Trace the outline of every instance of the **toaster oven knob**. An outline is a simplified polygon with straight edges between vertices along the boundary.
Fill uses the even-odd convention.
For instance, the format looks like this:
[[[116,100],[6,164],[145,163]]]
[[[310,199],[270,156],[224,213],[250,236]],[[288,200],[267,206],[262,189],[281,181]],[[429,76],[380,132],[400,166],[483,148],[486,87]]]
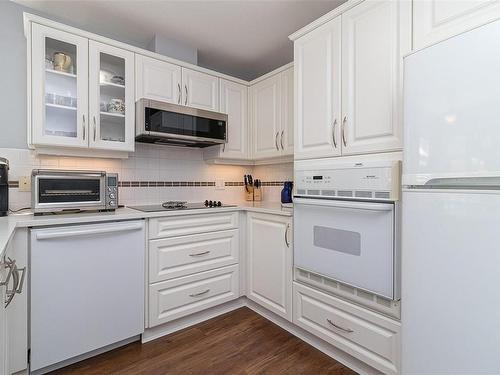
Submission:
[[[114,207],[116,206],[116,202],[114,200],[110,200],[112,201],[109,201],[109,206]]]
[[[112,188],[110,187],[107,188],[109,193],[110,192],[112,191]]]
[[[116,195],[114,193],[110,193],[109,196],[110,199],[116,199]]]

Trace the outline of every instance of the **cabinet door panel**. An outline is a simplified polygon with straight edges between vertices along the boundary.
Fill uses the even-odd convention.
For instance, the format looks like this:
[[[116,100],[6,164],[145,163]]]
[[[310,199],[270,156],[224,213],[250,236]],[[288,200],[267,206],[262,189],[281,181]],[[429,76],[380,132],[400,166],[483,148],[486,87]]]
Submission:
[[[247,294],[248,298],[286,319],[291,320],[292,259],[290,218],[272,215],[248,213],[247,220],[247,233],[248,239],[247,252],[247,275],[248,279],[247,288]]]
[[[294,50],[296,99],[295,104],[295,159],[302,159],[322,157],[337,156],[341,154],[340,128],[341,117],[341,18],[338,17],[296,41]]]
[[[248,89],[246,86],[229,81],[224,79],[220,79],[220,112],[228,114],[228,124],[227,143],[220,148],[222,148],[221,157],[226,158],[233,158],[242,159],[247,158],[249,153],[248,146],[249,144],[248,139],[249,135],[248,126]]]
[[[181,67],[173,64],[136,54],[136,100],[143,98],[162,101],[176,104],[180,104],[182,99],[181,90]]]
[[[419,49],[443,40],[500,18],[500,2],[488,0],[466,0],[456,1],[431,0],[427,1],[414,1],[413,7],[414,7],[413,21],[414,29],[414,49]]]
[[[88,148],[88,39],[37,24],[33,23],[32,30],[32,144],[38,145]]]
[[[207,74],[191,70],[186,68],[182,68],[182,83],[183,91],[182,95],[183,97],[182,104],[192,107],[212,111],[219,111],[219,96],[218,92],[219,88],[218,78]]]
[[[261,159],[274,157],[282,155],[278,145],[281,128],[281,84],[280,75],[278,74],[257,83],[252,88],[252,112],[253,134],[253,159]]]
[[[91,40],[89,44],[89,99],[90,131],[89,135],[90,147],[93,148],[122,151],[134,151],[135,139],[135,112],[134,89],[134,53]],[[125,105],[121,108],[119,100]],[[123,78],[123,82],[119,77]]]
[[[280,148],[281,147],[283,155],[293,155],[294,149],[294,70],[293,67],[281,73],[281,89],[282,87],[281,110],[282,114],[281,119]]]
[[[410,50],[411,42],[411,2],[379,1],[377,2],[364,2],[342,14],[342,79],[343,137],[344,141],[343,154],[354,154],[397,150],[402,147],[402,113],[401,109],[402,83],[402,55]]]

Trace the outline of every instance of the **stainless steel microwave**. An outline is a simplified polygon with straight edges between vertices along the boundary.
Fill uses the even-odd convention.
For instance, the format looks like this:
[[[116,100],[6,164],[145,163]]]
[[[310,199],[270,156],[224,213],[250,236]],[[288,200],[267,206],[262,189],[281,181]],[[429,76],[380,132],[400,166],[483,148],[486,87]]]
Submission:
[[[114,173],[107,173],[103,171],[74,171],[37,169],[32,171],[32,208],[35,214],[54,213],[68,211],[101,210],[113,210],[117,208],[118,204],[118,174]]]
[[[193,108],[181,105],[167,103],[159,101],[144,99],[140,99],[136,104],[136,141],[141,142],[203,148],[215,145],[227,143],[227,127],[228,117],[226,114]]]

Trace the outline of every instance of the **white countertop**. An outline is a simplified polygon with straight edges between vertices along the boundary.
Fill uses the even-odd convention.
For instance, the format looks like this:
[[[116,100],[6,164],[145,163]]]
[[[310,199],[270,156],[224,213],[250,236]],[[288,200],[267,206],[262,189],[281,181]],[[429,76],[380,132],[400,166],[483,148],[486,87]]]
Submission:
[[[280,202],[240,202],[234,207],[223,207],[211,210],[203,209],[198,209],[177,211],[143,212],[129,208],[120,208],[113,212],[97,212],[35,216],[31,213],[12,214],[5,217],[0,217],[0,257],[2,257],[7,246],[14,233],[16,228],[62,225],[95,222],[100,222],[120,220],[141,219],[156,217],[174,216],[233,211],[246,211],[266,213],[287,216],[293,216],[292,209],[282,207]]]

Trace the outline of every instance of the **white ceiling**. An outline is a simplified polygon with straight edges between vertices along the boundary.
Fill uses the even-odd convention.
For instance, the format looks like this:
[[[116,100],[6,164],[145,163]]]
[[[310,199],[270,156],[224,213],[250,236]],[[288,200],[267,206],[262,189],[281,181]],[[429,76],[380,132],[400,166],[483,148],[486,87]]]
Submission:
[[[63,20],[70,20],[72,25],[106,35],[111,35],[140,46],[146,46],[156,33],[170,39],[198,49],[198,65],[249,80],[255,78],[293,60],[293,44],[288,39],[288,35],[341,4],[346,0],[256,1],[167,1],[79,0],[13,0],[19,3]]]

